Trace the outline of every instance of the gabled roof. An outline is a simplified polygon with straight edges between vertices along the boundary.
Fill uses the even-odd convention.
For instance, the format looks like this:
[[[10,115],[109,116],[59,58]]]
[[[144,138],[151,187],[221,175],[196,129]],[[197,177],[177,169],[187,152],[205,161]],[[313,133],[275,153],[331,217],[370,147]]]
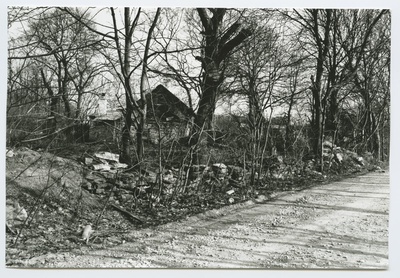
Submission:
[[[195,115],[192,109],[190,108],[182,101],[170,91],[162,85],[158,85],[151,93],[146,95],[147,105],[148,105],[147,110],[148,118],[152,118],[154,115],[153,110],[159,119],[166,121],[176,121],[187,120]],[[108,111],[102,115],[95,115],[97,114],[90,115],[90,118],[95,121],[115,121],[119,120],[123,117],[123,113],[120,109]]]
[[[181,120],[189,118],[195,115],[192,109],[190,108],[182,101],[164,86],[160,84],[149,94],[146,97],[147,102],[148,106],[147,110],[150,116],[152,116],[154,106],[154,111],[159,118],[164,119],[172,118],[175,120]]]

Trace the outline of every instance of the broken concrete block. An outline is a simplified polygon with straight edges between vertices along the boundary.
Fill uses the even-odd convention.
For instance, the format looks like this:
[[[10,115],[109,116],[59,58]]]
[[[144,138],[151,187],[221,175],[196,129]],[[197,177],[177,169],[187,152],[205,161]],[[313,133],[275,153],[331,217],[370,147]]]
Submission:
[[[111,169],[110,165],[106,164],[95,164],[94,166],[93,164],[93,168],[94,170],[105,171],[110,171]]]
[[[92,165],[93,163],[93,158],[85,158],[85,161],[84,161],[86,165]]]
[[[216,163],[212,165],[212,166],[213,172],[214,170],[217,174],[221,173],[219,174],[226,174],[228,170],[228,168],[225,164],[221,163]]]
[[[15,202],[14,205],[14,220],[23,221],[25,221],[27,219],[28,215],[26,210],[24,209],[26,208],[21,207],[18,202]]]
[[[171,184],[175,183],[177,179],[174,176],[172,172],[173,171],[167,171],[167,174],[164,174],[163,177],[163,182],[167,184]]]
[[[128,167],[128,165],[124,163],[119,163],[120,162],[116,163],[113,163],[112,166],[113,168],[118,169],[124,169]]]
[[[82,235],[82,240],[86,241],[86,244],[88,244],[90,237],[93,232],[93,230],[91,226],[92,225],[86,225],[83,230]]]
[[[119,155],[117,154],[112,153],[108,152],[99,152],[94,154],[96,158],[112,161],[119,162]]]
[[[343,157],[341,153],[336,153],[335,157],[338,163],[342,163],[343,161]]]
[[[104,194],[105,193],[105,189],[103,188],[97,188],[95,191],[96,194]]]
[[[115,173],[111,172],[111,170],[106,172],[101,173],[101,175],[106,179],[110,179],[108,180],[112,179],[115,179]]]
[[[9,158],[13,157],[14,155],[14,154],[13,150],[9,149],[6,149],[6,157]]]
[[[149,173],[149,175],[145,177],[145,180],[149,183],[156,183],[157,179],[157,174],[155,173]]]
[[[85,189],[89,190],[89,191],[93,189],[91,188],[93,188],[91,183],[87,181],[84,181],[81,186]]]

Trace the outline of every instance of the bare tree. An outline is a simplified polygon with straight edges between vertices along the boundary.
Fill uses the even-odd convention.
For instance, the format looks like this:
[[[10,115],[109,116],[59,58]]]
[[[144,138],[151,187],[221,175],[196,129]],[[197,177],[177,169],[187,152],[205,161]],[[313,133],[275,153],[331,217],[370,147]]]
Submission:
[[[123,10],[123,20],[122,27],[119,26],[115,8],[109,8],[109,12],[111,17],[112,22],[111,26],[101,26],[107,31],[99,31],[86,24],[86,27],[93,32],[103,37],[105,50],[101,52],[109,62],[123,88],[125,105],[124,114],[124,125],[122,132],[121,161],[131,164],[132,162],[141,163],[143,159],[144,148],[143,141],[143,130],[145,122],[147,106],[145,96],[149,91],[147,76],[149,51],[152,35],[157,23],[161,9],[157,9],[154,17],[151,21],[149,29],[142,32],[139,28],[140,22],[139,20],[144,13],[141,8],[134,9],[126,7]],[[135,91],[133,87],[134,74],[140,67],[142,71],[140,79],[139,100],[135,95]],[[131,137],[131,129],[134,125],[136,129],[136,159],[133,159],[130,149]],[[140,37],[145,33],[147,34],[145,40]],[[74,19],[80,20],[79,16]],[[144,47],[142,44],[143,40],[145,43]]]
[[[272,27],[268,25],[268,19],[269,15],[264,15],[263,19],[258,18],[253,20],[253,26],[254,33],[243,43],[241,48],[234,56],[232,60],[232,78],[238,83],[236,91],[243,95],[247,98],[248,106],[249,145],[249,149],[251,168],[251,184],[255,184],[255,173],[258,172],[258,178],[262,177],[264,160],[266,154],[269,137],[271,114],[274,109],[274,101],[277,96],[277,87],[279,80],[283,77],[285,68],[285,55],[278,35]]]
[[[62,128],[74,124],[76,118],[84,119],[81,114],[81,104],[83,95],[89,93],[93,88],[94,81],[101,68],[96,64],[95,53],[95,48],[99,41],[97,37],[87,31],[84,25],[76,21],[68,14],[56,8],[33,9],[30,10],[20,9],[12,9],[11,14],[17,14],[22,16],[10,16],[11,20],[9,24],[16,24],[17,18],[24,28],[19,35],[18,44],[14,43],[9,49],[9,54],[13,53],[16,55],[9,55],[10,73],[16,61],[29,61],[36,66],[37,70],[35,75],[40,85],[47,92],[47,96],[43,100],[49,99],[48,135],[55,134],[57,120]],[[70,133],[75,130],[66,128],[67,137],[72,138]],[[78,16],[80,12],[77,8],[71,11]],[[59,102],[63,104],[64,109],[60,110]],[[76,107],[71,103],[76,101]]]
[[[201,23],[202,29],[201,34],[203,38],[203,49],[200,57],[195,57],[201,62],[203,71],[202,90],[192,132],[193,136],[192,145],[199,143],[206,143],[206,137],[202,136],[204,130],[212,130],[212,121],[220,86],[224,79],[224,70],[223,63],[229,56],[234,49],[242,43],[245,39],[251,35],[251,30],[243,27],[240,22],[241,14],[237,15],[234,21],[227,24],[224,21],[227,17],[228,10],[223,8],[198,8],[197,11]]]
[[[389,115],[390,91],[390,32],[389,27],[390,17],[388,13],[380,21],[376,21],[375,31],[371,33],[370,38],[359,58],[359,64],[352,64],[351,69],[355,72],[353,80],[354,88],[358,101],[361,114],[360,120],[357,129],[360,133],[359,140],[359,150],[372,152],[378,160],[383,160],[388,154],[388,134],[387,134]],[[368,20],[377,19],[372,15],[365,17],[363,23],[368,26]],[[357,65],[357,71],[353,68]],[[384,144],[387,148],[384,152]],[[386,136],[386,144],[384,142]]]
[[[314,155],[319,158],[321,167],[323,167],[322,144],[327,131],[334,141],[338,130],[338,125],[340,101],[346,98],[345,92],[340,96],[341,90],[348,87],[359,69],[360,63],[368,45],[375,26],[386,12],[373,10],[366,11],[354,10],[350,11],[334,10],[306,9],[308,10],[293,10],[293,14],[288,15],[299,28],[299,37],[305,51],[315,60],[314,72],[310,77],[310,89],[312,94],[311,117],[312,134],[311,143]]]
[[[140,86],[141,105],[140,110],[141,115],[139,119],[137,131],[137,153],[139,162],[141,162],[143,158],[144,151],[143,138],[143,134],[145,126],[146,117],[147,111],[147,103],[146,96],[149,92],[150,88],[147,75],[148,68],[148,64],[149,52],[152,35],[157,24],[158,18],[159,18],[161,9],[159,7],[156,12],[153,20],[147,34],[146,42],[143,55],[142,68]]]
[[[195,57],[199,56],[201,46],[197,36],[198,30],[193,23],[193,11],[190,9],[163,9],[164,13],[162,17],[162,23],[157,28],[154,41],[156,45],[153,54],[158,54],[155,62],[149,70],[157,75],[163,77],[162,81],[182,88],[185,99],[188,105],[193,111],[197,110],[198,100],[201,95],[201,79],[202,71],[201,66],[196,62]]]

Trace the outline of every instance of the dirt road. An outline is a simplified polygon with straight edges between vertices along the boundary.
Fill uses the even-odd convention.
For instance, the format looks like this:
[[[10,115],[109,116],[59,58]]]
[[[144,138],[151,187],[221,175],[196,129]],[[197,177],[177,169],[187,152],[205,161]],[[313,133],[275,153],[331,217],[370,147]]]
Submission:
[[[320,268],[359,269],[372,268],[383,269],[388,267],[389,173],[369,173],[369,174],[317,187],[299,192],[293,192],[278,196],[273,200],[266,201],[261,197],[256,201],[224,208],[189,218],[183,221],[160,226],[156,228],[136,231],[117,238],[102,245],[94,243],[90,246],[84,246],[74,252],[63,253],[33,258],[28,262],[28,266],[42,267],[73,268],[199,268]]]

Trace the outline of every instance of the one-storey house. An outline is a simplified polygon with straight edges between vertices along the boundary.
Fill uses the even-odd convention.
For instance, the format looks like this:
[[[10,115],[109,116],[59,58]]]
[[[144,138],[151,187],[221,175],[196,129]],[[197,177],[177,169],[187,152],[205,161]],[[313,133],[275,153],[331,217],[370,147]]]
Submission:
[[[151,93],[146,96],[147,106],[146,124],[144,132],[144,139],[152,143],[165,142],[178,139],[189,135],[195,113],[182,101],[170,91],[162,85],[158,85]],[[114,141],[118,141],[120,136],[124,121],[122,109],[114,110],[106,110],[105,99],[100,99],[96,113],[90,116],[91,122],[91,129],[90,136],[92,140]],[[131,133],[134,141],[135,135],[134,126]]]
[[[164,141],[176,140],[182,137],[188,136],[190,132],[195,114],[193,110],[190,108],[174,94],[162,85],[158,85],[151,93],[146,96],[147,104],[146,134],[145,135],[150,142],[155,143],[159,142],[159,140]]]
[[[115,110],[109,110],[102,113],[91,115],[89,117],[91,121],[90,139],[97,141],[115,142],[119,140],[120,130],[121,132],[124,121],[122,109]]]

